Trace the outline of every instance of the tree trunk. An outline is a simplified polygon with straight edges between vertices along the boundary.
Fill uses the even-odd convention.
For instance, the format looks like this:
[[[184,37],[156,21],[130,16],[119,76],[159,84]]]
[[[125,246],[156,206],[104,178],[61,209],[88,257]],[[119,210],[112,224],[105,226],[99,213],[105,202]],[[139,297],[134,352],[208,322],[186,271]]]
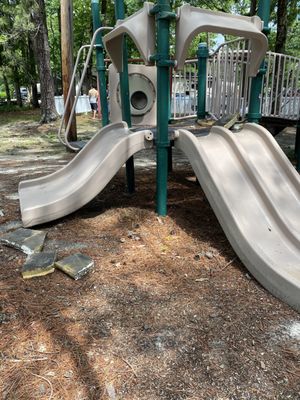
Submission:
[[[40,106],[39,107],[38,96],[37,86],[36,84],[32,84],[31,87],[32,96],[31,99],[31,103],[34,108],[39,108]]]
[[[48,35],[46,23],[45,8],[44,0],[37,0],[38,8],[32,15],[32,19],[36,30],[31,38],[33,39],[35,56],[38,64],[40,82],[41,98],[41,118],[40,123],[48,123],[57,119],[58,117],[55,106],[54,95],[54,88],[50,64],[50,51],[48,39]]]
[[[66,128],[70,120],[71,110],[74,104],[75,94],[75,86],[71,87],[70,84],[73,71],[73,54],[72,50],[73,44],[73,23],[72,0],[61,0],[61,51],[62,57],[61,61],[62,67],[62,79],[63,89],[64,105],[65,113],[64,115]],[[74,113],[71,121],[70,128],[68,134],[68,141],[77,141],[76,114]],[[71,91],[71,95],[67,106],[66,102],[69,91]]]
[[[251,0],[250,7],[250,16],[252,16],[256,15],[257,9],[257,0]]]
[[[37,85],[37,80],[36,63],[34,51],[34,46],[30,37],[28,37],[28,45],[29,63],[29,67],[30,71],[29,72],[30,76],[31,94],[30,102],[34,108],[39,108],[38,96]]]
[[[275,52],[278,53],[283,53],[285,52],[285,48],[287,36],[288,18],[288,1],[284,0],[278,0],[277,19],[277,31],[275,47]]]
[[[277,7],[277,30],[275,46],[275,53],[285,53],[285,49],[287,37],[288,25],[288,2],[285,0],[278,0]],[[282,84],[283,76],[281,64],[281,58],[276,56],[275,67],[274,65],[275,71],[275,75],[277,78],[274,82],[273,92],[276,93],[276,87],[281,88]],[[279,116],[281,105],[278,99],[280,99],[280,93],[278,93],[277,98],[273,98],[272,112]]]
[[[20,84],[19,75],[18,71],[16,67],[13,68],[14,80],[14,86],[16,95],[17,105],[21,107],[23,106],[23,104],[20,89]]]
[[[102,0],[101,3],[101,14],[105,16],[107,11],[107,0]]]
[[[7,105],[9,106],[11,105],[11,101],[10,90],[7,78],[5,74],[3,74],[3,79],[5,87],[6,95]]]

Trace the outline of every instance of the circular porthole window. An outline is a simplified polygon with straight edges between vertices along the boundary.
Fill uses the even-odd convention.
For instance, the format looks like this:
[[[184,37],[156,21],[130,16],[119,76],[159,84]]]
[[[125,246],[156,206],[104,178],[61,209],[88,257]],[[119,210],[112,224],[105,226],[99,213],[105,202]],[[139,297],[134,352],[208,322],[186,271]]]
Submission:
[[[130,101],[131,102],[131,106],[137,110],[143,110],[147,106],[148,100],[147,95],[142,91],[134,91],[136,92],[132,93]]]
[[[151,110],[155,102],[156,96],[156,91],[154,86],[150,79],[149,79],[144,75],[140,73],[129,73],[129,90],[131,113],[132,115],[141,116],[145,114]],[[118,85],[117,92],[117,97],[119,104],[121,104],[120,93],[120,85]]]

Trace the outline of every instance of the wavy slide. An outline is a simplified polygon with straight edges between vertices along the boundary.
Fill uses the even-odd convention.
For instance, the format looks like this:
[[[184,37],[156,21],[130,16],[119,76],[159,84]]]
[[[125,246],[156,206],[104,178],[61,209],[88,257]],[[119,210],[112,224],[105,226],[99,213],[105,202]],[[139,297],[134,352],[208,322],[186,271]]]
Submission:
[[[70,163],[58,171],[44,177],[20,182],[19,187],[19,196],[23,225],[27,227],[36,225],[57,219],[70,213],[80,208],[91,200],[103,189],[122,166],[133,154],[143,149],[152,147],[153,135],[151,131],[130,132],[126,123],[121,122],[109,125],[100,130],[74,158]]]
[[[187,130],[179,129],[176,133],[175,146],[186,154],[217,217],[226,235],[237,254],[247,268],[260,283],[273,294],[300,311],[300,178],[270,133],[261,126],[254,124],[246,124],[240,132],[234,133],[223,127],[213,127],[208,135],[196,137]]]

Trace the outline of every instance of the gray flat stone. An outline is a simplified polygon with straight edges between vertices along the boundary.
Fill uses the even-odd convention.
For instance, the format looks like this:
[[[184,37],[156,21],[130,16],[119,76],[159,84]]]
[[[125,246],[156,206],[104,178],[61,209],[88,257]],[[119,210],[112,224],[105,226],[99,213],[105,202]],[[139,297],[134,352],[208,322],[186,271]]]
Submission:
[[[0,242],[4,243],[6,245],[17,249],[29,255],[38,252],[42,250],[45,239],[47,233],[40,231],[28,229],[20,228],[15,231],[8,233],[0,238]]]
[[[77,280],[79,279],[89,271],[94,265],[94,261],[89,257],[80,253],[76,253],[76,254],[66,257],[59,261],[55,261],[55,267],[58,268],[73,278],[73,279]]]
[[[22,227],[22,222],[18,220],[14,221],[12,221],[2,224],[1,223],[0,229],[0,233],[5,233],[14,229],[18,229],[18,228]]]
[[[35,277],[43,276],[55,271],[54,265],[56,258],[56,252],[41,252],[37,253],[28,256],[26,261],[22,269],[22,275],[24,279],[27,279]]]

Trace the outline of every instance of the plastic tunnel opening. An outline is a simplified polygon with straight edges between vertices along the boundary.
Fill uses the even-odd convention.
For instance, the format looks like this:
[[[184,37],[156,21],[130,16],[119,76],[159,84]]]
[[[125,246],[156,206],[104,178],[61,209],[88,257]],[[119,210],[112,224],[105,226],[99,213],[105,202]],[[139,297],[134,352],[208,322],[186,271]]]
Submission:
[[[148,104],[148,100],[147,96],[144,92],[140,91],[135,91],[131,96],[131,103],[132,107],[139,111],[144,109],[147,105]]]

